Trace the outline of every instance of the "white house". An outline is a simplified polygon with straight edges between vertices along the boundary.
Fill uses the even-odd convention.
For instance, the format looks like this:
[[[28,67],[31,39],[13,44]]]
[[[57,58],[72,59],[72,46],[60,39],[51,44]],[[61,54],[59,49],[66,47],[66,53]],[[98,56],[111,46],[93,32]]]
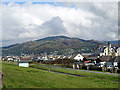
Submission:
[[[80,54],[77,54],[74,58],[74,60],[82,61],[84,57]]]
[[[8,57],[7,60],[9,61],[13,61],[13,58],[12,57]]]
[[[58,56],[57,59],[60,59],[61,56]]]
[[[120,56],[120,47],[116,48],[115,52],[116,51],[115,55],[118,56]]]
[[[104,47],[102,53],[101,51],[100,56],[108,56],[108,47]],[[114,51],[114,50],[110,45],[109,50],[109,55],[111,56]]]
[[[42,59],[44,60],[48,60],[48,57],[47,56],[43,56]]]
[[[67,59],[69,59],[73,56],[71,55],[67,57],[69,58]]]
[[[101,67],[105,66],[106,62],[99,62],[99,67]]]

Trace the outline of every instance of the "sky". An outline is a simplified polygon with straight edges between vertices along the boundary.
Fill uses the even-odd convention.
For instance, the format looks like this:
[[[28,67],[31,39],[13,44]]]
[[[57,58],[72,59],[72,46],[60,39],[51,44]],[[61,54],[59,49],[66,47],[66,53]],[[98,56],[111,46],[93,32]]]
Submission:
[[[7,46],[12,44],[35,40],[46,37],[51,36],[64,35],[70,37],[76,37],[82,39],[88,40],[92,39],[101,41],[110,40],[117,40],[119,36],[118,35],[118,3],[116,2],[97,2],[99,3],[91,2],[71,2],[73,3],[67,2],[48,2],[50,3],[44,2],[32,2],[22,3],[24,2],[14,3],[12,2],[8,3],[4,2],[0,7],[0,12],[2,12],[2,14],[0,14],[0,18],[2,22],[0,22],[0,28],[2,28],[2,31],[0,31],[2,34],[2,44],[3,46]]]

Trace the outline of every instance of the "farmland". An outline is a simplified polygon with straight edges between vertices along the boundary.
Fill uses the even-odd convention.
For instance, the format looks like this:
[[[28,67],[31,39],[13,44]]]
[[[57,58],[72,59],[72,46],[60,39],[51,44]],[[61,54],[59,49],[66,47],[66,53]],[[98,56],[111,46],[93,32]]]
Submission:
[[[26,68],[22,67],[18,67],[17,64],[15,64],[3,62],[2,66],[2,70],[4,74],[3,87],[6,88],[118,88],[118,76],[106,75],[90,73],[80,71],[76,71],[60,69],[55,69],[53,70],[64,72],[66,72],[78,74],[85,76],[87,77],[81,77],[69,75],[62,74],[48,71],[42,71],[44,70],[35,69],[40,66],[38,65],[34,65],[35,68],[30,68],[32,67]]]

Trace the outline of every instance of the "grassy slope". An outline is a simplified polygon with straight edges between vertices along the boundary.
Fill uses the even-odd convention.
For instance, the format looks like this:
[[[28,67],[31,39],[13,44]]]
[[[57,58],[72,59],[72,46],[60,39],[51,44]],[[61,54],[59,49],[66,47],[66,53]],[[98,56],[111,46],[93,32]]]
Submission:
[[[107,79],[100,79],[89,77],[90,78],[86,77],[80,77],[65,75],[57,73],[45,71],[43,71],[36,69],[30,68],[26,68],[15,66],[17,65],[3,63],[3,67],[4,79],[3,84],[4,82],[4,88],[118,88],[118,83],[116,82],[117,83],[110,81],[105,80]]]
[[[90,78],[95,78],[104,79],[108,81],[118,81],[118,76],[110,75],[106,74],[94,73],[81,71],[76,70],[72,70],[61,68],[54,68],[50,67],[50,70],[55,71],[63,72],[68,73],[76,74],[86,76]],[[46,67],[38,65],[32,64],[34,65],[30,65],[37,68],[45,69],[48,70],[48,67]],[[105,73],[107,73],[106,71]]]

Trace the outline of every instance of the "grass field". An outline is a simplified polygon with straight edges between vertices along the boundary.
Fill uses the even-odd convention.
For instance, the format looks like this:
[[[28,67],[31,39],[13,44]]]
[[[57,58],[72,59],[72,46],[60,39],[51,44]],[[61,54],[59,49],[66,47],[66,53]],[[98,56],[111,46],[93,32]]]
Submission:
[[[116,76],[107,75],[101,76],[101,74],[97,74],[81,72],[75,72],[67,70],[66,71],[62,70],[61,71],[67,72],[80,74],[85,75],[90,77],[81,77],[66,75],[52,72],[39,70],[38,69],[30,68],[19,67],[15,64],[11,64],[3,62],[2,67],[4,75],[3,86],[5,88],[118,88],[118,82],[112,82],[118,80],[118,77]]]
[[[109,75],[107,74],[94,73],[81,71],[76,70],[72,70],[61,68],[54,68],[50,67],[50,70],[54,71],[63,72],[67,73],[76,74],[89,77],[93,78],[106,79],[108,81],[119,81],[120,76]],[[39,68],[49,70],[49,68],[47,67],[42,66],[34,64],[31,64],[33,65],[29,65],[36,68]],[[109,72],[105,72],[103,73],[107,73]]]

